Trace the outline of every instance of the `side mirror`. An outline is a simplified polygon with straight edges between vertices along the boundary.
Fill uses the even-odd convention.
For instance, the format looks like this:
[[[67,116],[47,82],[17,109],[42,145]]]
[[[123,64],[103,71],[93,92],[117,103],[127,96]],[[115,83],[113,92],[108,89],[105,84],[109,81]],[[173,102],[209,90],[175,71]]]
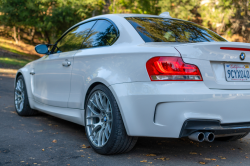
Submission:
[[[49,52],[48,47],[46,44],[40,44],[36,46],[35,45],[35,49],[37,53],[42,54],[47,54]]]

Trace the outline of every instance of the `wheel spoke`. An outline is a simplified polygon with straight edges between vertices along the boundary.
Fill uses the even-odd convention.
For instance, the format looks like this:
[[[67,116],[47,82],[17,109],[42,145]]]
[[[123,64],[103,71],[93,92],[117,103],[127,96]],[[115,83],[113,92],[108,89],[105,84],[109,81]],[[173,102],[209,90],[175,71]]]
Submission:
[[[101,141],[103,132],[103,128],[101,128],[99,132],[98,139],[98,146],[101,146]]]
[[[23,102],[21,102],[19,108],[20,109],[24,108],[23,107]]]
[[[15,95],[18,97],[20,97],[20,96],[17,91],[15,91]]]
[[[109,138],[108,133],[108,124],[107,124],[104,131],[106,138],[107,140]]]
[[[22,80],[20,80],[20,86],[22,90],[24,87],[24,85]]]
[[[107,104],[106,111],[106,113],[111,113],[109,106],[109,104]]]
[[[100,114],[97,112],[92,108],[90,108],[92,107],[88,105],[88,107],[91,111],[93,114],[98,115]]]
[[[95,125],[94,126],[94,127],[91,132],[90,136],[93,136],[93,133],[98,129],[101,127],[99,123]]]
[[[86,118],[86,119],[97,118],[101,118],[101,115],[99,114],[97,115],[93,115]]]
[[[94,103],[93,99],[90,100],[90,101],[95,107],[99,109],[97,105]]]
[[[18,100],[18,104],[19,104],[23,101],[21,100],[22,99]]]
[[[102,146],[105,142],[105,131],[104,129],[102,136]]]
[[[97,94],[95,94],[95,98],[98,108],[102,111],[103,110],[99,101],[98,98]]]
[[[100,93],[98,93],[98,94],[102,108],[102,109],[106,108],[104,106],[104,104],[103,98]]]
[[[18,109],[20,109],[20,101],[17,102]]]
[[[20,92],[21,92],[20,86],[20,82],[18,81],[16,86],[16,90]]]
[[[110,125],[111,124],[107,123],[107,127],[110,134],[111,132],[111,130]]]
[[[93,141],[97,140],[99,135],[99,130],[95,135],[93,139]]]

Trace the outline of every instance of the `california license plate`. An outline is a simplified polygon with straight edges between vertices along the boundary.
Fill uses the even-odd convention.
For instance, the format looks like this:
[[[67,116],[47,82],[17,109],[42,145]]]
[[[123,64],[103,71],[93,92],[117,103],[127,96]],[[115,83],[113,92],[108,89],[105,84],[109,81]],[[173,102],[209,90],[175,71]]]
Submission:
[[[237,81],[241,82],[250,81],[250,67],[249,69],[250,65],[248,64],[243,64],[229,63],[225,63],[225,70],[226,76],[226,80],[232,82],[239,82]]]

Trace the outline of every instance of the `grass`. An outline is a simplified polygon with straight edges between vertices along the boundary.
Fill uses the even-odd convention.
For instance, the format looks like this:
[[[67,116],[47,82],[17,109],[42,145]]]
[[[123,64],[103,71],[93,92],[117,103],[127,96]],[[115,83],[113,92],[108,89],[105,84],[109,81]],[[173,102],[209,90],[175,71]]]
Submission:
[[[0,38],[0,68],[11,69],[16,69],[20,68],[24,66],[31,61],[35,60],[39,58],[41,58],[35,53],[34,49],[34,46],[20,42],[18,45],[13,42],[12,39],[9,39],[1,37]],[[3,54],[2,56],[1,54],[2,52]]]
[[[20,59],[12,58],[0,57],[0,63],[9,65],[17,67],[22,67],[26,65],[26,64],[30,62],[29,60]]]
[[[37,59],[37,56],[32,55],[30,54],[24,53],[14,49],[15,48],[11,48],[9,45],[0,43],[0,48],[7,51],[17,54],[22,55],[25,57],[29,58],[30,59]]]

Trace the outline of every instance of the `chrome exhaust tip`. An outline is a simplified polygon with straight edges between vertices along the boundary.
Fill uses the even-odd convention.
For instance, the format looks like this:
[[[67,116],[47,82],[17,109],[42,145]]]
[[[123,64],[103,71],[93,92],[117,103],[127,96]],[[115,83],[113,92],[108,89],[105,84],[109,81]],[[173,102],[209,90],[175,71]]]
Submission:
[[[211,132],[205,132],[205,141],[209,142],[213,142],[215,138],[215,135]]]
[[[205,134],[202,132],[196,132],[188,136],[189,139],[200,142],[203,142],[205,138]]]

